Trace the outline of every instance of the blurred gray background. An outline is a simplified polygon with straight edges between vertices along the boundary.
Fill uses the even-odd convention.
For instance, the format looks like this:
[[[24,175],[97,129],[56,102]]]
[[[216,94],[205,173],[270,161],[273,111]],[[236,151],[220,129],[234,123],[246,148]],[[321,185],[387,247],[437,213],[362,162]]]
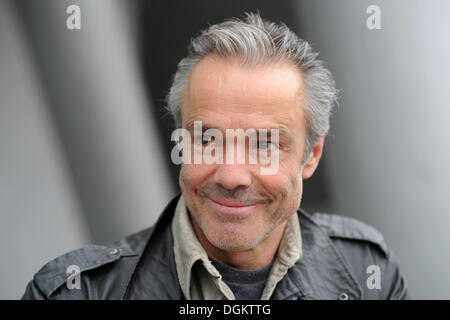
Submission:
[[[163,101],[178,61],[185,55],[189,39],[207,26],[231,17],[241,17],[245,11],[259,11],[264,18],[284,22],[312,44],[334,74],[341,97],[333,119],[323,159],[314,177],[306,182],[302,206],[309,211],[326,211],[357,218],[372,225],[381,231],[396,255],[414,298],[429,299],[450,299],[450,170],[448,166],[450,162],[450,2],[443,0],[420,1],[308,0],[275,1],[265,0],[228,1],[118,0],[0,0],[0,299],[19,299],[32,275],[48,261],[59,255],[90,243],[106,244],[151,225],[169,200],[178,193],[177,176],[180,169],[170,162],[172,121],[163,109]],[[81,30],[70,30],[66,28],[67,8],[71,3],[81,7]],[[379,5],[381,12],[381,30],[369,30],[366,25],[368,5]]]

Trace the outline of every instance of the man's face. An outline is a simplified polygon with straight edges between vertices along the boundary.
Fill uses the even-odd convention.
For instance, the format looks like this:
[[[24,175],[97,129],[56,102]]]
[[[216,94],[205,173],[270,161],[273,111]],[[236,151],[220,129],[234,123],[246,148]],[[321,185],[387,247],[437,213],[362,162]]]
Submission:
[[[247,250],[255,247],[275,231],[285,225],[286,220],[296,211],[300,204],[302,192],[302,163],[307,131],[304,112],[303,82],[300,73],[290,64],[280,64],[261,67],[244,67],[237,61],[230,61],[211,55],[202,59],[195,68],[185,89],[182,107],[182,124],[185,129],[195,121],[202,121],[202,127],[219,129],[226,141],[226,129],[259,129],[282,128],[286,134],[279,136],[279,167],[274,175],[260,175],[260,164],[248,164],[229,163],[217,164],[182,164],[180,175],[180,184],[195,230],[213,246],[223,250]]]

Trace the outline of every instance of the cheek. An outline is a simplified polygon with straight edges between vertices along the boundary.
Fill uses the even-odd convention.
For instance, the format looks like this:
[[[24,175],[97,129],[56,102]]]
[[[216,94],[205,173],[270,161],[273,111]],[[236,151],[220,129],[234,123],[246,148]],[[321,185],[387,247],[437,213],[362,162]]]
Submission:
[[[302,184],[301,174],[299,170],[291,171],[286,172],[286,171],[280,169],[277,174],[268,176],[260,176],[260,182],[271,194],[277,198],[288,196],[293,196],[299,193],[301,194]]]
[[[274,205],[284,212],[294,212],[300,205],[302,193],[302,187],[301,170],[297,168],[289,170],[280,170],[276,175],[270,176],[262,176],[260,182],[265,188],[274,198]]]
[[[200,186],[204,183],[208,176],[210,176],[211,170],[210,166],[205,165],[187,164],[181,164],[179,183],[181,188],[182,188],[183,192],[194,192],[195,189]]]
[[[196,213],[199,212],[199,207],[200,205],[196,196],[196,190],[201,186],[204,179],[202,176],[202,170],[199,169],[199,165],[182,165],[180,170],[179,183],[182,192],[187,206],[192,213]]]

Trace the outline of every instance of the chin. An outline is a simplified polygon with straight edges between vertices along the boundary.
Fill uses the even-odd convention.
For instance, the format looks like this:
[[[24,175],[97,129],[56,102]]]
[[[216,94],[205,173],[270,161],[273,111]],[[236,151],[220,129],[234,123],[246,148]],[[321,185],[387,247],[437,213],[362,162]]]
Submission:
[[[213,246],[219,249],[226,251],[244,251],[249,250],[255,247],[256,247],[257,243],[251,242],[246,242],[228,241],[224,240],[226,241],[216,241],[210,242]]]
[[[215,247],[222,250],[231,251],[243,251],[251,249],[257,246],[260,242],[262,237],[248,237],[249,233],[244,230],[224,230],[224,228],[220,228],[216,230],[210,230],[210,233],[204,233],[209,243]]]

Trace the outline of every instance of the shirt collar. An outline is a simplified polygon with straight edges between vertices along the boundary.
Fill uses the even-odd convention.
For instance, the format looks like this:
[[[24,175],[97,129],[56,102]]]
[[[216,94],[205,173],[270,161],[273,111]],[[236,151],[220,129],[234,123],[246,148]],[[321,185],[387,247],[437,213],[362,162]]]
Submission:
[[[177,271],[181,288],[186,299],[191,300],[190,286],[191,288],[192,271],[194,264],[199,260],[201,260],[209,273],[210,273],[215,277],[220,277],[219,273],[211,263],[206,252],[197,238],[189,218],[183,195],[181,195],[176,207],[174,217],[172,221],[172,230],[174,241],[174,253]]]

